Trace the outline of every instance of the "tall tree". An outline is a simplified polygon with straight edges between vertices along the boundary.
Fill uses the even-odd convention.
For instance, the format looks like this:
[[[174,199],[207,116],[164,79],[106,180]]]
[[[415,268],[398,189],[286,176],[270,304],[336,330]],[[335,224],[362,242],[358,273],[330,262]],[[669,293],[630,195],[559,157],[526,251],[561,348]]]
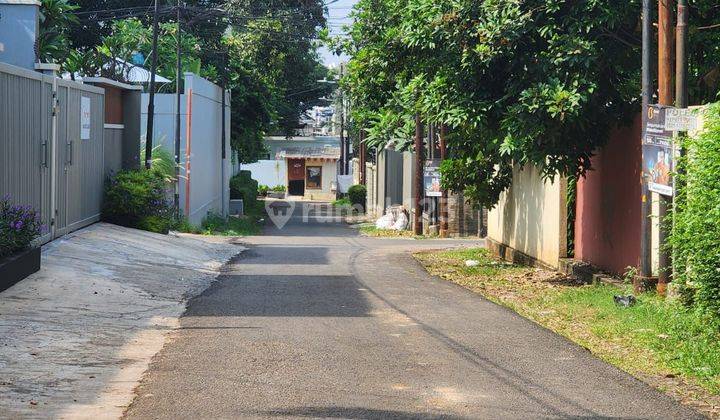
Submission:
[[[292,135],[302,113],[319,102],[319,98],[329,94],[332,86],[317,83],[328,73],[317,55],[318,37],[325,26],[325,6],[322,0],[190,0],[182,2],[182,63],[184,69],[195,72],[232,90],[231,142],[243,162],[253,162],[264,155],[262,136],[270,132]],[[148,12],[153,1],[77,0],[80,7],[76,12],[80,23],[70,36],[75,47],[67,63],[68,68],[83,70],[87,73],[99,73],[122,79],[124,67],[116,58],[127,61],[138,52],[147,58],[150,54]],[[174,80],[176,32],[174,2],[161,2],[161,29],[159,45],[159,74]]]
[[[364,122],[370,144],[381,145],[392,139],[396,143],[409,140],[413,114],[419,111],[427,121],[447,124],[451,129],[448,145],[450,157],[442,166],[443,183],[452,189],[463,191],[478,203],[493,207],[502,191],[510,184],[513,165],[536,164],[548,178],[556,174],[581,174],[590,169],[592,153],[604,143],[612,126],[628,121],[639,109],[639,0],[618,3],[610,0],[563,2],[547,0],[508,1],[490,0],[360,0],[354,12],[355,23],[349,31],[349,37],[339,40],[339,47],[350,54],[349,74],[343,83],[354,101],[354,120]]]

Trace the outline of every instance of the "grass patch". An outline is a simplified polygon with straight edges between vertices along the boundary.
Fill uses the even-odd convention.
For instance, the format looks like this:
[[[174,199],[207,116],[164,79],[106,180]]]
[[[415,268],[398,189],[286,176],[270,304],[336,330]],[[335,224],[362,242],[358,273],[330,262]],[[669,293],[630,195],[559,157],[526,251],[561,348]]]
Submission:
[[[420,239],[426,239],[435,238],[438,236],[419,235],[415,235],[413,231],[407,230],[403,230],[381,229],[377,228],[374,224],[365,224],[358,227],[362,235],[372,237],[384,237],[389,238],[398,237]]]
[[[360,215],[364,213],[363,207],[358,205],[354,205],[347,196],[333,201],[332,204],[334,212],[339,211],[339,214],[343,216],[349,216]]]
[[[246,214],[238,217],[234,216],[224,217],[220,215],[212,213],[207,216],[202,222],[201,227],[194,226],[185,219],[179,223],[176,229],[181,232],[207,235],[230,236],[251,236],[260,234],[262,230],[261,220],[265,215],[264,204],[260,201],[256,201],[254,205],[250,208],[245,208]]]
[[[631,293],[631,285],[581,285],[554,272],[504,263],[491,257],[486,249],[463,249],[447,251],[419,253],[415,255],[430,273],[459,284],[517,312],[585,347],[599,357],[669,393],[711,416],[720,416],[720,333],[710,326],[707,319],[672,300],[666,300],[651,294],[638,295],[638,304],[629,308],[618,307],[614,302],[613,295]],[[464,262],[469,259],[480,261],[478,266],[466,267]]]
[[[352,205],[348,197],[343,197],[332,202],[332,205],[336,207],[349,207]]]
[[[209,235],[232,236],[250,236],[259,234],[261,231],[261,226],[255,218],[246,215],[237,217],[231,216],[226,218],[218,215],[209,215],[203,222],[200,230],[202,234]]]

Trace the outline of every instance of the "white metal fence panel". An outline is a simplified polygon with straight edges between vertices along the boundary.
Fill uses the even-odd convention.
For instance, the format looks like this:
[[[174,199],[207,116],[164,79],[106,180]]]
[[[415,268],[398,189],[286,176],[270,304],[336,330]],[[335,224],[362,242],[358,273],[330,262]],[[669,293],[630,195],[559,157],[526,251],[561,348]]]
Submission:
[[[103,194],[104,166],[103,124],[104,120],[104,93],[102,89],[60,79],[5,64],[0,63],[0,195],[9,194],[15,204],[30,205],[39,211],[47,230],[41,239],[42,243],[99,220]],[[81,127],[81,123],[85,123],[85,131]]]
[[[22,205],[30,205],[41,213],[44,225],[49,226],[51,219],[49,162],[51,154],[50,123],[51,85],[45,82],[41,74],[12,66],[0,64],[0,196],[9,195],[14,203]],[[50,239],[49,230],[43,237],[43,243]]]

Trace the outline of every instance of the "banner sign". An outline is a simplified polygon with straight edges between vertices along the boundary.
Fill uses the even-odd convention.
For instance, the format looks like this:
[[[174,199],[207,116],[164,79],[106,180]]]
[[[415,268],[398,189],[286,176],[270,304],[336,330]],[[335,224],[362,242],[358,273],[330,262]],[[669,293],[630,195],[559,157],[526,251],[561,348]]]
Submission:
[[[90,139],[91,123],[91,99],[88,97],[82,96],[80,106],[80,139],[85,140]]]
[[[685,108],[667,108],[665,111],[665,116],[664,127],[666,131],[693,131],[697,130],[698,124],[698,119],[696,114],[692,110]]]
[[[649,190],[664,195],[669,196],[673,196],[673,186],[671,174],[674,168],[673,130],[666,130],[666,119],[667,113],[671,108],[659,105],[650,105],[647,110],[647,115],[646,126],[644,127],[642,148],[643,160],[643,172],[649,182],[648,186]]]
[[[442,197],[442,192],[440,184],[440,174],[439,170],[440,160],[438,159],[426,161],[423,174],[424,174],[424,181],[425,197]]]

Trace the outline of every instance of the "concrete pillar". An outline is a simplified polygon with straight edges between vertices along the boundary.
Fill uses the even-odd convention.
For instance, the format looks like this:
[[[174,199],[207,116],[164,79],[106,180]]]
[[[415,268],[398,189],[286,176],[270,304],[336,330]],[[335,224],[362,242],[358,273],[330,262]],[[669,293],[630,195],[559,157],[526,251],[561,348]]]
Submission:
[[[57,64],[51,63],[34,63],[34,70],[35,70],[49,76],[54,77],[58,77],[58,73],[61,67]]]

